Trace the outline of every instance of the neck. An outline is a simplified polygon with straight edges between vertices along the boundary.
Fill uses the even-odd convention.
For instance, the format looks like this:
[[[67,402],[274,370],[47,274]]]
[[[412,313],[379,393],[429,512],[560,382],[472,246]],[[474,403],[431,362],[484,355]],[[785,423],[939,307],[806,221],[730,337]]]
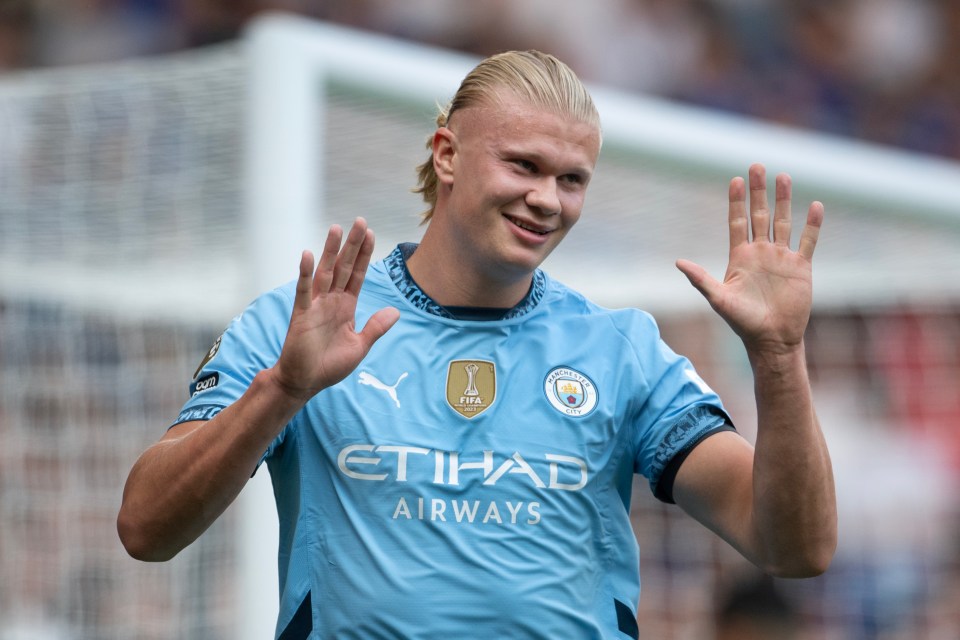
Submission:
[[[493,269],[484,269],[475,263],[467,256],[463,256],[430,240],[428,230],[416,251],[406,262],[407,268],[419,287],[437,303],[444,306],[510,308],[518,304],[528,294],[534,274],[528,273],[518,277],[498,276]]]

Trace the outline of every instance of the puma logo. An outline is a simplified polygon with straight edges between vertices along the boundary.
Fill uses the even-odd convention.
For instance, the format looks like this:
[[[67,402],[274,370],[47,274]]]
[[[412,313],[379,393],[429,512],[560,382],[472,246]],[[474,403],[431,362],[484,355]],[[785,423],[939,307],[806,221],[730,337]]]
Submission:
[[[391,386],[384,383],[371,374],[366,372],[359,372],[359,384],[368,385],[380,390],[385,391],[393,400],[399,409],[401,405],[397,395],[396,389],[400,382],[408,376],[407,372],[402,373],[395,383]]]

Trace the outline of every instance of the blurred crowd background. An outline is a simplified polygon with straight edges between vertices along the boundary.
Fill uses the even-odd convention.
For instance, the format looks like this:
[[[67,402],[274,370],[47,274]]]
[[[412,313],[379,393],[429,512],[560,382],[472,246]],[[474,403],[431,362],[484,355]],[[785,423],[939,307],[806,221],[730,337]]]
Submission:
[[[513,48],[537,48],[560,55],[588,82],[960,161],[960,1],[932,0],[0,0],[0,74],[149,57],[238,40],[251,17],[276,10],[480,55]],[[701,620],[712,620],[716,640],[761,638],[777,640],[956,640],[960,635],[960,369],[960,300],[945,300],[938,307],[819,309],[812,318],[806,346],[822,419],[829,429],[840,494],[844,537],[828,574],[813,581],[772,581],[755,575],[730,549],[677,511],[637,490],[633,522],[642,541],[644,593],[639,614],[647,638],[704,638]],[[212,531],[187,556],[189,590],[164,592],[162,579],[142,579],[142,567],[122,555],[112,531],[119,483],[139,450],[157,437],[162,421],[129,428],[124,411],[153,403],[164,418],[182,402],[181,370],[191,370],[212,339],[204,331],[117,327],[54,310],[0,300],[0,362],[10,378],[0,386],[0,534],[0,569],[0,640],[151,637],[185,637],[163,626],[179,616],[197,620],[193,637],[225,637],[209,630],[230,627],[224,586],[232,581],[231,520]],[[662,317],[666,340],[724,386],[725,343],[706,339],[712,326],[701,317]],[[102,372],[140,349],[166,366],[131,376],[118,366],[115,380]],[[209,119],[211,158],[237,157],[236,141]],[[234,213],[239,196],[207,188],[202,205]],[[64,130],[49,130],[44,159],[58,169]],[[90,142],[96,132],[80,131],[75,159],[114,147]],[[101,379],[84,372],[52,379],[69,357],[88,363]],[[158,193],[176,199],[188,180],[164,182]],[[115,383],[125,389],[122,402],[95,395]],[[155,139],[123,131],[132,147]],[[18,612],[24,621],[17,629],[2,613]],[[127,122],[107,109],[102,117],[114,124]],[[52,400],[60,385],[68,389],[67,399]],[[148,567],[160,577],[179,568]],[[58,460],[54,453],[75,451],[75,459]],[[95,442],[86,433],[116,434]],[[164,131],[170,122],[158,116],[155,126]],[[72,204],[75,190],[59,200]],[[42,222],[38,206],[29,217]],[[82,336],[77,345],[64,336]]]
[[[235,39],[251,16],[268,10],[281,10],[477,54],[487,54],[510,48],[540,48],[561,56],[586,80],[784,123],[953,158],[960,158],[960,3],[950,0],[602,0],[586,3],[579,0],[403,0],[1,0],[0,5],[0,69],[83,64],[162,53]]]

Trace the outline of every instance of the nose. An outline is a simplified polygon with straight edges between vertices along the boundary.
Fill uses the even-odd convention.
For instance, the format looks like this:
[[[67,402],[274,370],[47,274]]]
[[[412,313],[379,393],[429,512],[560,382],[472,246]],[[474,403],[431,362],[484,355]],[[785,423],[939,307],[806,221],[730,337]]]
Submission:
[[[558,193],[558,186],[555,178],[551,176],[542,176],[535,183],[527,193],[526,199],[526,204],[530,207],[537,210],[544,215],[558,215],[561,211],[561,205]]]

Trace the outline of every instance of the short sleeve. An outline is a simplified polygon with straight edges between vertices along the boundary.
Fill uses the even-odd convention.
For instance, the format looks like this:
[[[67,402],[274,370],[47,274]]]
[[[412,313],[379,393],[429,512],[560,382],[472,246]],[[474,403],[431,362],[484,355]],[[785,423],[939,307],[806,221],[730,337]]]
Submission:
[[[209,420],[235,401],[247,390],[257,373],[274,365],[280,354],[292,309],[292,299],[285,289],[276,289],[259,297],[231,322],[204,357],[188,388],[189,396],[173,424],[196,420]]]
[[[671,500],[660,483],[672,460],[679,455],[684,455],[698,442],[713,432],[732,428],[732,422],[719,397],[698,374],[689,360],[673,351],[661,338],[655,323],[648,314],[641,314],[633,333],[629,338],[634,348],[635,366],[638,373],[634,409],[629,416],[635,446],[634,471],[646,477],[652,490],[659,499]]]

